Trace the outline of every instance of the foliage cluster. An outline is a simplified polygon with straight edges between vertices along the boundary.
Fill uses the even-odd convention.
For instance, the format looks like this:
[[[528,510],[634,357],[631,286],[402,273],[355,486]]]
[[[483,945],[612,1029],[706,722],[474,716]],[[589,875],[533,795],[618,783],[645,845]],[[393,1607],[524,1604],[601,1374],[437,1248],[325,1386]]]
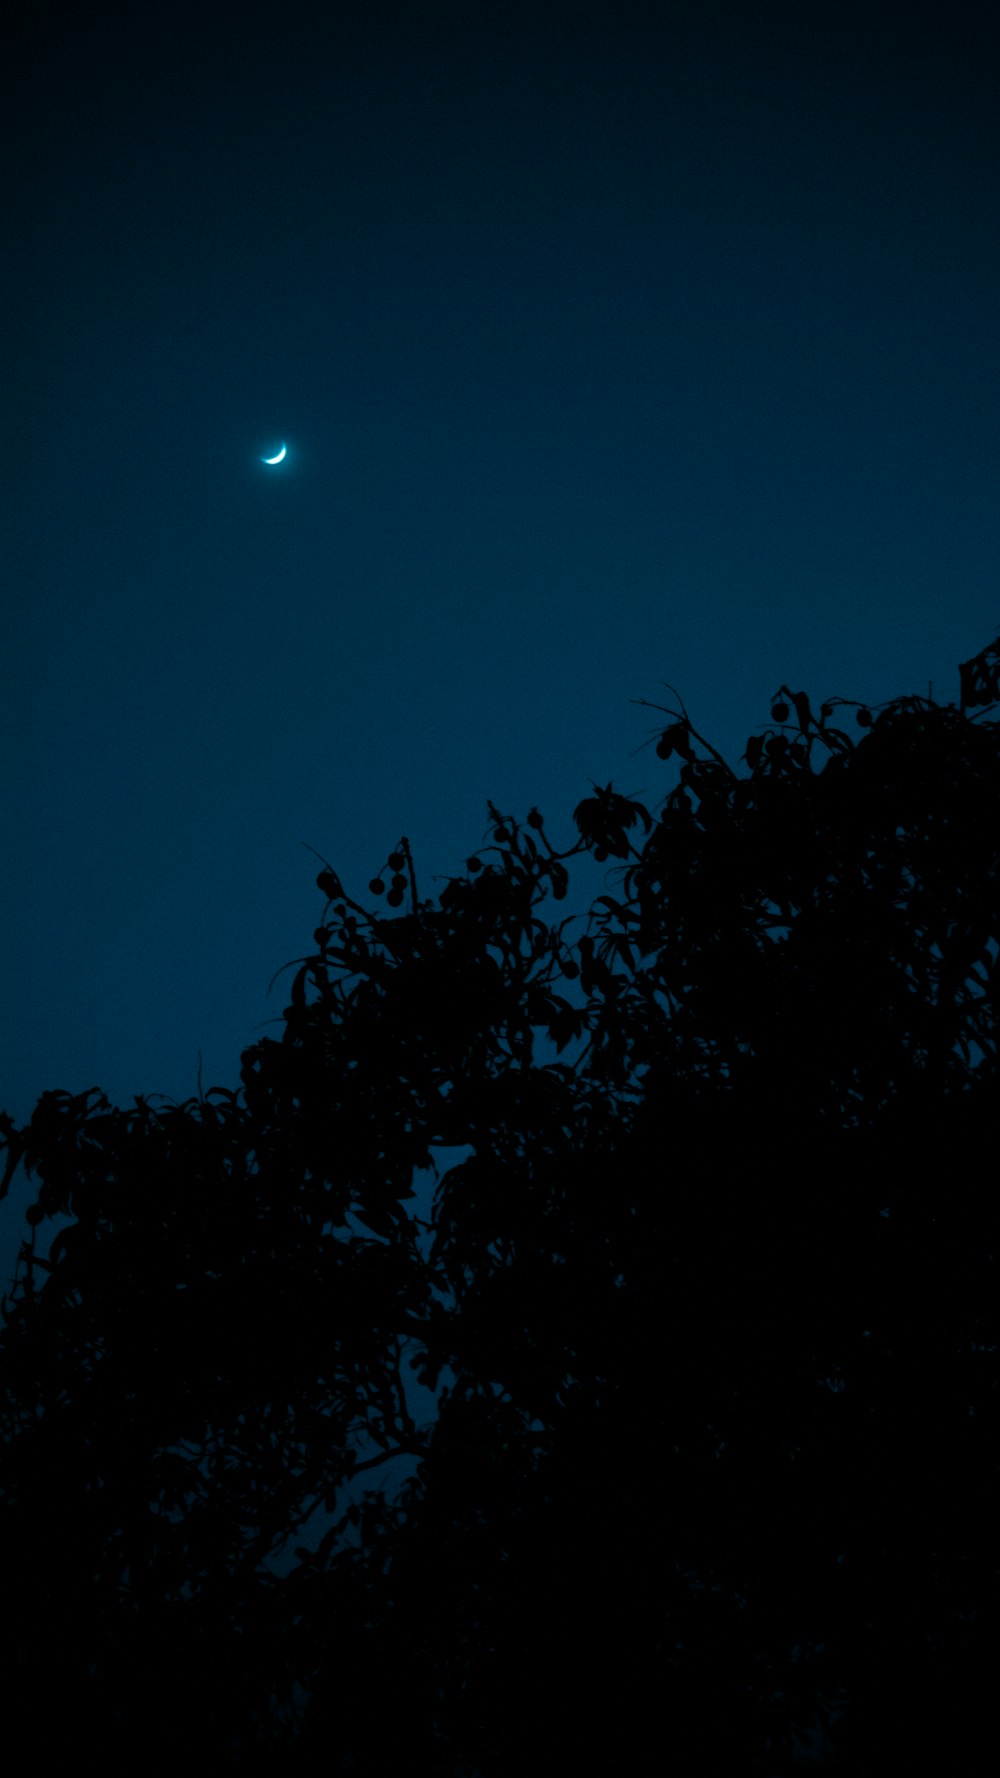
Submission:
[[[677,710],[657,730],[657,756],[681,763],[658,817],[608,784],[578,804],[574,845],[558,852],[537,809],[521,824],[491,806],[486,842],[435,900],[421,899],[406,839],[387,858],[389,914],[363,908],[324,862],[324,916],[293,976],[281,1034],[244,1052],[240,1093],[216,1088],[184,1104],[113,1109],[102,1093],[46,1093],[23,1129],[0,1117],[8,1186],[20,1162],[38,1185],[0,1339],[4,1609],[0,1665],[11,1708],[40,1714],[51,1750],[134,1760],[137,1746],[225,1768],[382,1774],[396,1764],[440,1778],[584,1767],[782,1774],[818,1727],[831,1770],[880,1773],[913,1758],[973,1773],[998,1627],[997,1105],[1000,759],[996,724],[969,716],[998,698],[1000,642],[963,667],[959,708],[912,697],[855,713],[860,739],[783,686],[738,775]],[[581,921],[561,913],[574,855],[615,861],[619,881]],[[414,1180],[456,1149],[424,1218]],[[408,1474],[394,1490],[372,1486],[386,1469]]]

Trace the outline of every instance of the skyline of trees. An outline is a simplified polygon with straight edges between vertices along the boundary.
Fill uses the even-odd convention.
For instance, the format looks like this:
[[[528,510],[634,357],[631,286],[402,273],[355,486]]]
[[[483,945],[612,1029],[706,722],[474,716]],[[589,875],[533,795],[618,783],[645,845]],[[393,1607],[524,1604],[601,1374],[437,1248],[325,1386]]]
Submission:
[[[996,723],[974,718],[1000,700],[1000,640],[960,668],[960,705],[903,697],[877,708],[830,699],[815,716],[806,694],[781,687],[738,775],[679,709],[658,707],[656,755],[681,767],[658,815],[607,784],[577,804],[574,843],[559,850],[536,808],[521,823],[490,805],[489,836],[435,900],[420,898],[410,843],[400,840],[361,905],[322,860],[323,915],[308,955],[295,961],[281,1034],[244,1051],[240,1092],[214,1088],[185,1104],[115,1110],[100,1093],[44,1094],[25,1127],[0,1116],[5,1194],[20,1163],[39,1184],[0,1336],[1,1496],[7,1604],[1,1649],[9,1706],[41,1712],[59,1751],[89,1740],[111,1757],[143,1743],[234,1770],[267,1756],[296,1771],[385,1772],[396,1759],[441,1778],[597,1762],[776,1775],[795,1768],[808,1733],[822,1728],[831,1769],[874,1773],[917,1754],[974,1773],[997,1626],[997,1212],[988,1160],[996,1143],[1000,760]],[[571,860],[587,853],[615,879],[584,921],[566,912]],[[425,1217],[414,1181],[454,1149]],[[367,1484],[393,1465],[404,1478],[391,1492]]]

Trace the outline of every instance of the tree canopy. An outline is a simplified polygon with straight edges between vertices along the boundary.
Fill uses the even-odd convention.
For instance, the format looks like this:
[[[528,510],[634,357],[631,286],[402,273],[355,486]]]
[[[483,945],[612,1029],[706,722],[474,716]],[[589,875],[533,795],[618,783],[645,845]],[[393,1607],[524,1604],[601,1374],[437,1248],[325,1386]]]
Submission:
[[[655,753],[680,771],[658,811],[598,785],[575,809],[573,844],[557,850],[537,809],[521,821],[490,807],[486,839],[436,899],[420,898],[410,844],[401,839],[362,905],[323,860],[323,919],[294,969],[281,1032],[244,1052],[240,1092],[214,1088],[185,1103],[113,1108],[101,1092],[45,1092],[25,1127],[0,1115],[5,1193],[20,1163],[38,1185],[0,1333],[3,1687],[56,1751],[130,1757],[146,1744],[218,1769],[383,1774],[397,1763],[435,1778],[484,1778],[584,1767],[778,1775],[796,1768],[811,1735],[832,1770],[881,1774],[913,1757],[972,1774],[989,1713],[998,1625],[997,1103],[1000,781],[1000,640],[962,667],[959,705],[908,696],[875,709],[779,689],[737,772],[697,732],[684,708],[659,710]],[[565,913],[573,858],[589,852],[614,880],[583,917]]]

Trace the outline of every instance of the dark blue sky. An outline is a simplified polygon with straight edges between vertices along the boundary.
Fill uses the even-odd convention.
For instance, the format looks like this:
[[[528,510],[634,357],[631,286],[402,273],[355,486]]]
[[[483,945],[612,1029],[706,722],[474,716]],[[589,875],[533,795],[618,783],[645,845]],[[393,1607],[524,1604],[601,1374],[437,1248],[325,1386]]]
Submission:
[[[554,5],[36,9],[14,62],[5,163],[9,218],[2,829],[4,961],[0,1104],[22,1120],[45,1088],[193,1096],[198,1083],[237,1085],[240,1052],[286,1004],[277,966],[308,949],[323,904],[304,839],[330,860],[358,899],[402,833],[412,841],[422,894],[442,886],[483,836],[487,796],[518,817],[539,804],[556,844],[572,842],[571,810],[595,778],[657,803],[677,775],[640,747],[654,718],[628,701],[677,687],[696,725],[735,763],[777,684],[876,701],[915,691],[957,698],[957,667],[1000,629],[998,474],[998,30],[970,7],[778,5]],[[289,457],[275,472],[259,462],[283,440]]]

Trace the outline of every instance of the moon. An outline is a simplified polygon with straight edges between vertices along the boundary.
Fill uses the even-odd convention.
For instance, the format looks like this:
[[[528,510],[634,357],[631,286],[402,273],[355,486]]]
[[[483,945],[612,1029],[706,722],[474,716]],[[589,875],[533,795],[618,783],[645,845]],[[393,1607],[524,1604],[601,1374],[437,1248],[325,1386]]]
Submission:
[[[278,453],[274,456],[269,458],[264,456],[261,460],[266,464],[271,465],[279,464],[285,458],[287,451],[287,446],[283,443]]]

